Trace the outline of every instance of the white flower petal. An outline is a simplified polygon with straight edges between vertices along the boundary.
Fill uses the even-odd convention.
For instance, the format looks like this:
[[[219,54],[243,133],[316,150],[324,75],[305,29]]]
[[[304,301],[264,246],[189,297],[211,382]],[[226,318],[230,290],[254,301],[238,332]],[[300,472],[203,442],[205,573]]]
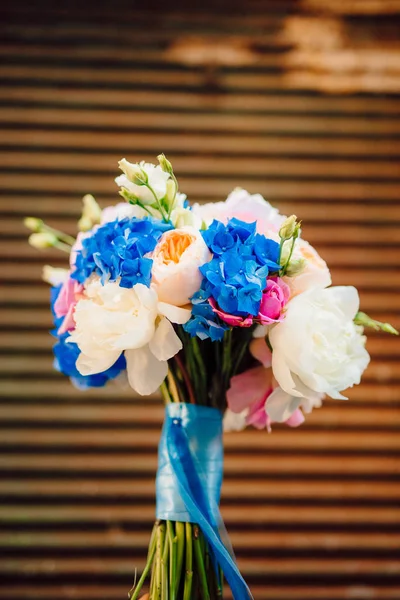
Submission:
[[[80,374],[86,376],[104,372],[112,366],[118,359],[122,351],[116,350],[117,351],[98,354],[89,356],[82,353],[81,352],[76,362],[76,367]]]
[[[141,395],[148,395],[156,392],[166,377],[168,370],[168,363],[165,361],[159,361],[150,350],[148,345],[138,349],[125,351],[125,355],[127,364],[127,371],[129,383],[134,390]]]
[[[190,318],[191,314],[191,310],[180,307],[175,306],[164,302],[158,302],[158,313],[168,318],[172,323],[179,324],[183,324],[187,322]]]
[[[275,422],[286,422],[292,415],[301,405],[301,398],[293,396],[287,393],[278,386],[271,394],[268,398],[265,407],[267,415]]]
[[[164,317],[160,321],[156,329],[155,334],[149,343],[149,347],[154,356],[159,360],[166,361],[174,356],[182,349],[182,343],[168,319]]]

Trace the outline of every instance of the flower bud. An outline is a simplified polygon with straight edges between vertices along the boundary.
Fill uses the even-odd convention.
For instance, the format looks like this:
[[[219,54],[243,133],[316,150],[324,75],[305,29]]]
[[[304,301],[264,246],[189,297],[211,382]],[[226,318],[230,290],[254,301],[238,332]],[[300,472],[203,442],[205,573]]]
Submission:
[[[57,236],[50,232],[41,232],[39,233],[34,233],[30,235],[29,240],[29,244],[35,248],[39,249],[43,249],[53,247],[58,244],[58,240]]]
[[[291,239],[294,235],[299,226],[297,223],[297,219],[296,215],[292,215],[286,219],[283,223],[279,231],[279,235],[281,240],[285,241]]]
[[[78,223],[79,231],[87,231],[92,229],[93,225],[98,224],[101,222],[102,211],[100,207],[93,196],[88,194],[82,198],[83,203],[83,207],[82,216]]]
[[[290,261],[289,264],[286,269],[285,274],[286,275],[290,277],[291,277],[295,276],[299,274],[305,269],[307,262],[304,258],[299,258],[301,259],[295,259]]]
[[[365,313],[360,311],[356,315],[354,319],[354,323],[360,326],[373,328],[374,330],[378,331],[380,330],[393,335],[399,335],[399,333],[391,324],[387,323],[383,323],[379,321],[375,320],[370,317]]]
[[[24,224],[27,228],[36,233],[40,232],[43,226],[43,221],[40,219],[33,217],[26,217],[24,220]]]
[[[157,158],[161,167],[163,171],[168,173],[172,175],[173,173],[173,168],[171,162],[166,158],[164,154],[160,154]]]
[[[168,207],[174,208],[173,207],[174,202],[175,204],[176,192],[176,185],[173,179],[169,179],[166,183],[166,190],[165,201]]]
[[[68,270],[61,268],[55,268],[48,265],[44,265],[42,272],[42,279],[47,283],[53,286],[57,286],[63,284],[68,275]]]
[[[124,158],[119,161],[119,167],[125,174],[128,179],[133,183],[140,186],[148,184],[148,177],[145,171],[137,164],[133,164],[129,162]]]

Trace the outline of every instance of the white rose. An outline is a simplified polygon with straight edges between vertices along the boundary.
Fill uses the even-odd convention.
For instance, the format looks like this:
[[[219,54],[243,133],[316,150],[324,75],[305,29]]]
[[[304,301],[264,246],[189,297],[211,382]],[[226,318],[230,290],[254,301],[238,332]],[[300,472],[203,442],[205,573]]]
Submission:
[[[130,192],[144,204],[150,205],[156,202],[155,196],[160,200],[166,195],[167,189],[167,182],[170,175],[162,170],[160,166],[149,163],[141,162],[139,165],[130,163],[123,158],[119,164],[124,173],[115,179],[117,185],[126,189]],[[138,169],[144,172],[147,178],[148,186],[135,184],[130,179],[131,172],[134,172]],[[153,194],[149,187],[153,190]]]
[[[201,204],[194,204],[192,208],[193,212],[197,215],[208,225],[215,219],[225,223],[230,219],[234,217],[243,221],[250,223],[257,221],[257,229],[258,233],[269,236],[279,241],[278,233],[281,225],[286,218],[259,194],[250,195],[246,190],[237,187],[228,197],[224,202]]]
[[[103,286],[97,276],[90,279],[85,290],[86,298],[78,301],[74,315],[76,326],[68,340],[77,344],[81,352],[76,363],[77,368],[82,375],[89,375],[103,372],[112,366],[124,350],[127,363],[127,372],[130,385],[140,394],[149,394],[155,392],[166,376],[168,368],[167,361],[181,349],[182,345],[170,322],[185,323],[190,316],[190,311],[169,306],[158,301],[156,290],[137,283],[132,289],[121,288],[117,282],[108,282]]]
[[[305,263],[305,267],[299,274],[292,277],[284,277],[285,283],[289,286],[292,297],[302,293],[311,288],[315,287],[324,288],[330,286],[332,282],[330,272],[326,262],[322,259],[314,248],[305,240],[300,238],[296,241],[292,257],[292,260],[304,259]],[[291,242],[287,242],[288,247]]]
[[[316,402],[316,394],[326,394],[335,399],[346,399],[340,392],[359,383],[362,374],[369,362],[369,355],[365,348],[365,338],[353,321],[359,307],[359,299],[357,290],[350,286],[322,289],[314,288],[295,297],[287,305],[285,319],[270,329],[269,338],[273,349],[272,358],[272,365],[274,376],[286,396],[275,402],[267,401],[267,411],[273,420],[282,420],[282,415],[286,416],[288,405],[291,401],[291,412],[297,408],[295,398],[308,405]]]
[[[177,306],[182,306],[188,303],[191,296],[201,287],[202,276],[198,268],[210,260],[212,256],[199,230],[189,226],[164,232],[151,256],[153,260],[152,275],[152,280],[161,301]]]

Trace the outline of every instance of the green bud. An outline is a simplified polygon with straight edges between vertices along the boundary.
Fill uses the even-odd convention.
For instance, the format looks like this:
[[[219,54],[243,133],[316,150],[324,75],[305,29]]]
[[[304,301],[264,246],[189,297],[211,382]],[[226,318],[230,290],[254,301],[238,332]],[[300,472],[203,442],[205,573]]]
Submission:
[[[162,152],[157,158],[161,167],[163,171],[169,173],[171,176],[173,173],[173,168],[171,163]]]
[[[279,235],[281,239],[285,241],[291,239],[293,236],[296,230],[297,224],[297,219],[296,215],[292,215],[286,219],[283,223],[279,231]]]
[[[99,224],[101,221],[102,211],[100,207],[93,196],[88,194],[82,198],[83,203],[83,207],[82,216],[78,223],[79,231],[87,231],[91,229],[95,224]]]
[[[24,224],[27,228],[36,233],[38,233],[41,231],[44,224],[42,220],[37,218],[31,217],[26,217],[24,220]]]
[[[373,328],[374,330],[378,331],[380,330],[388,333],[394,335],[399,335],[399,333],[391,324],[387,323],[383,323],[379,321],[373,319],[363,312],[358,312],[354,319],[354,323],[361,326]]]
[[[303,258],[299,258],[301,259],[295,259],[290,261],[286,269],[285,274],[286,275],[290,277],[292,277],[301,273],[304,269],[307,263],[307,261]]]
[[[39,249],[43,249],[53,247],[58,245],[58,239],[56,235],[50,232],[40,232],[38,233],[34,233],[30,235],[29,240],[29,244],[35,248]]]
[[[133,183],[140,186],[148,184],[148,177],[146,173],[138,164],[134,164],[130,163],[125,159],[121,159],[118,164],[120,169],[124,172],[127,178]]]
[[[165,202],[167,206],[173,208],[173,206],[176,196],[176,185],[173,179],[169,179],[166,183],[166,189]]]

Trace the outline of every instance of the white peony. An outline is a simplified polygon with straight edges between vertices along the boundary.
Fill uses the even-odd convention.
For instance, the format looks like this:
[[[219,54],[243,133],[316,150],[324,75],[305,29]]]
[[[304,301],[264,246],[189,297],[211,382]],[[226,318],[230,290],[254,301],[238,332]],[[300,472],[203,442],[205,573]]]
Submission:
[[[259,194],[250,195],[246,190],[237,187],[228,197],[224,202],[201,204],[194,204],[192,208],[193,212],[201,218],[205,222],[207,226],[211,224],[214,219],[226,223],[230,219],[234,217],[243,221],[250,223],[257,221],[257,232],[279,241],[278,234],[280,227],[286,218]]]
[[[168,231],[163,234],[151,256],[153,260],[152,275],[152,281],[160,300],[176,306],[182,306],[188,303],[191,296],[201,287],[202,276],[198,268],[210,260],[212,256],[199,230],[192,227],[187,226],[181,228]]]
[[[277,391],[275,398],[270,398],[267,404],[267,411],[271,418],[278,421],[285,420],[288,414],[297,408],[295,397],[310,407],[318,401],[317,394],[326,394],[335,399],[346,399],[340,392],[359,383],[363,372],[369,363],[370,357],[365,348],[366,339],[353,321],[359,307],[359,299],[357,290],[350,286],[323,289],[315,288],[298,295],[289,302],[287,306],[285,319],[270,329],[269,338],[273,349],[272,358],[272,365],[274,376],[284,394]]]
[[[81,352],[76,363],[77,368],[82,375],[89,375],[103,372],[112,366],[123,352],[125,353],[129,383],[138,393],[145,395],[155,392],[165,378],[168,368],[167,361],[183,347],[170,322],[183,323],[189,319],[190,311],[173,307],[159,301],[156,291],[140,283],[129,289],[121,288],[117,282],[109,282],[102,286],[99,277],[92,277],[86,286],[84,299],[79,300],[76,306],[74,315],[76,326],[68,340],[77,344]]]
[[[268,397],[265,407],[266,412],[272,421],[277,422],[287,422],[297,409],[300,409],[307,414],[312,412],[313,408],[317,408],[321,407],[324,394],[312,390],[305,387],[300,388],[307,395],[303,397],[294,396],[286,392],[278,386]]]
[[[128,190],[132,194],[139,199],[142,204],[150,205],[156,202],[155,195],[159,201],[167,194],[167,182],[170,175],[162,170],[160,166],[149,163],[142,162],[138,164],[129,163],[126,159],[122,159],[118,164],[125,174],[118,176],[115,180],[117,185]],[[144,172],[148,185],[138,185],[132,181],[133,175],[136,171],[140,171]],[[153,190],[153,194],[149,187]]]

